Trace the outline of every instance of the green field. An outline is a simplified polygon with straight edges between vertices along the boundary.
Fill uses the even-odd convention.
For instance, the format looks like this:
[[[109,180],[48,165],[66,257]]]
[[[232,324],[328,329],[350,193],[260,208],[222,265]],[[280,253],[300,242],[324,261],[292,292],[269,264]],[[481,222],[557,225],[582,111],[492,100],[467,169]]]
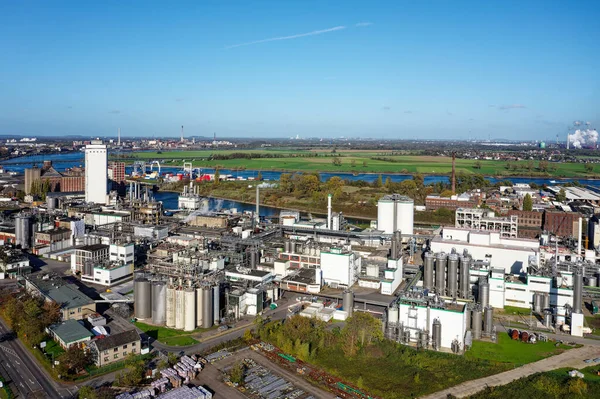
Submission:
[[[53,340],[47,340],[46,342],[46,346],[44,349],[45,352],[51,355],[54,354],[55,359],[56,358],[65,352],[63,348]]]
[[[538,342],[534,344],[530,344],[519,341],[513,340],[505,333],[498,333],[498,343],[493,343],[481,341],[473,341],[473,346],[464,356],[471,359],[482,359],[496,362],[509,363],[519,365],[530,363],[543,359],[547,357],[560,354],[571,347],[564,345],[555,346],[555,342]]]
[[[135,325],[149,336],[167,345],[174,346],[186,346],[198,343],[196,339],[192,338],[191,335],[208,330],[204,329],[197,329],[190,332],[186,332],[160,326],[155,326],[139,322],[134,322]]]
[[[503,310],[503,313],[509,315],[518,315],[529,316],[530,314],[530,309],[510,306],[505,306]]]
[[[172,151],[159,154],[155,152],[141,152],[129,155],[128,162],[136,160],[159,160],[163,166],[182,166],[184,161],[191,162],[194,167],[233,169],[302,171],[362,173],[451,174],[451,158],[439,156],[395,155],[390,156],[379,154],[375,151],[337,151],[341,165],[333,165],[334,156],[330,151],[326,152],[295,150],[236,150],[198,151]],[[525,161],[511,162],[520,166],[517,170],[507,169],[507,161],[485,160],[478,161],[472,160],[456,159],[456,173],[472,174],[476,173],[488,176],[515,176],[589,178],[600,177],[600,165],[595,165],[593,172],[586,172],[584,163],[550,163],[550,171],[539,171],[537,160],[532,169],[527,169]],[[225,155],[242,152],[248,154],[281,154],[283,158],[262,158],[242,159],[208,160],[211,155]],[[301,157],[297,154],[313,154],[309,157]]]

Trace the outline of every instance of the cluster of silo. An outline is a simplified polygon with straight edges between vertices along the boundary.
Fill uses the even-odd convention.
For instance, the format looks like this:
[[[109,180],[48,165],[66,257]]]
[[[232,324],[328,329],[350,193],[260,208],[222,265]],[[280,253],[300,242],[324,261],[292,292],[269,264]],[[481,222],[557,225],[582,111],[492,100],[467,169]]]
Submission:
[[[447,254],[443,252],[435,254],[428,252],[424,254],[423,275],[423,288],[427,290],[432,290],[439,295],[455,298],[459,297],[466,299],[470,296],[470,271],[471,259],[466,256],[459,256],[455,253]]]
[[[490,305],[483,307],[479,304],[475,304],[469,312],[467,309],[467,314],[470,313],[470,317],[467,317],[467,328],[470,326],[473,335],[473,339],[480,339],[484,336],[491,337],[494,331],[493,316],[494,310]]]
[[[171,278],[168,283],[161,279],[153,280],[139,273],[134,280],[134,314],[136,318],[150,320],[152,324],[165,326],[186,331],[192,331],[197,328],[209,328],[220,322],[220,290],[218,285],[210,286],[210,285],[195,287],[192,280],[185,282],[181,279],[175,280]]]
[[[549,293],[545,293],[535,292],[533,295],[533,311],[541,315],[542,315],[544,311],[550,308],[550,298]]]

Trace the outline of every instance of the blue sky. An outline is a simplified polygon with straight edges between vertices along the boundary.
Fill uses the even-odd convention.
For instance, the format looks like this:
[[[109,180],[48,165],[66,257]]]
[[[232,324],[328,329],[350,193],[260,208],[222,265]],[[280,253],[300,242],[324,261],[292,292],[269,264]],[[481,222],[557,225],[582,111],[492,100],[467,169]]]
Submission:
[[[564,137],[573,120],[585,120],[600,128],[600,23],[600,1],[507,1],[220,1],[167,2],[137,1],[122,2],[0,1],[0,134],[113,136],[120,126],[124,135],[178,136],[181,124],[188,135],[231,137],[301,137],[462,138],[555,139],[556,134]]]

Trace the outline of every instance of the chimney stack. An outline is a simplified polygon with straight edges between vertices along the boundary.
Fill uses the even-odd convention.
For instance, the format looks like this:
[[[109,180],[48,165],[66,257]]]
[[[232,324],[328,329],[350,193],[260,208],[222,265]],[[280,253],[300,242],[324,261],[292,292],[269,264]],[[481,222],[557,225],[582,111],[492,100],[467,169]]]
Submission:
[[[456,192],[456,181],[455,166],[455,162],[456,154],[454,151],[452,154],[452,167],[451,178],[452,190],[452,194],[455,194]]]

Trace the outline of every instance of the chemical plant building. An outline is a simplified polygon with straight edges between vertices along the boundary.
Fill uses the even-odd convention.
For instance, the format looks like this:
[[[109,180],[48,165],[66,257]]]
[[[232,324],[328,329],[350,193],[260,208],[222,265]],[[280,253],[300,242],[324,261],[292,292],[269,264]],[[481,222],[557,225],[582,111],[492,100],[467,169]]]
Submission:
[[[85,149],[85,201],[90,203],[103,204],[107,202],[107,195],[108,191],[107,184],[108,171],[107,150],[106,145],[100,140],[92,140],[91,144],[87,145]]]
[[[502,237],[511,237],[516,238],[518,234],[518,216],[496,217],[494,212],[488,210],[473,208],[457,208],[455,215],[455,226],[460,227],[479,230],[498,231]]]

